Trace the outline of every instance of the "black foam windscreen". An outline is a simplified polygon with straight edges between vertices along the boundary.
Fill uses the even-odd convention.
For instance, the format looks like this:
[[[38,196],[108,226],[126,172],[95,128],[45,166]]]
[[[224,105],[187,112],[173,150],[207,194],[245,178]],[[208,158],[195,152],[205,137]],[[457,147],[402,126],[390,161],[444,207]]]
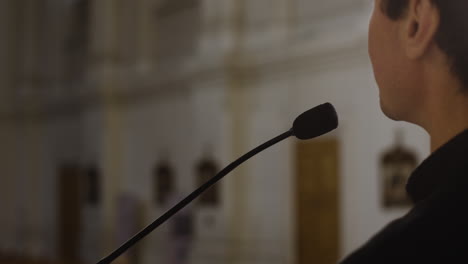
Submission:
[[[326,103],[315,107],[305,112],[296,118],[293,124],[293,135],[299,139],[304,140],[311,139],[320,136],[329,132],[337,128],[338,126],[338,117],[335,109],[332,104]]]

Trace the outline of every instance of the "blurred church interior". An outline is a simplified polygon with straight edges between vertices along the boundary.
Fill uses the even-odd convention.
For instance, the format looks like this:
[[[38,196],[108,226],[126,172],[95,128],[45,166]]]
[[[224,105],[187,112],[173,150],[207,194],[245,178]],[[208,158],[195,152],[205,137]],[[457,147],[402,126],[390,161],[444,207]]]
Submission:
[[[383,154],[394,145],[396,128],[403,135],[405,144],[420,158],[429,153],[428,138],[420,128],[388,120],[380,111],[378,93],[367,54],[367,27],[373,1],[365,0],[10,0],[1,0],[0,8],[0,263],[87,264],[96,262],[238,156],[288,129],[297,115],[318,104],[330,102],[336,106],[340,119],[340,129],[324,137],[304,142],[288,139],[247,162],[115,263],[276,264],[334,263],[357,248],[388,222],[406,212],[409,205],[382,202],[383,187],[381,159],[385,155],[386,167],[391,156]],[[414,166],[416,159],[405,154]]]

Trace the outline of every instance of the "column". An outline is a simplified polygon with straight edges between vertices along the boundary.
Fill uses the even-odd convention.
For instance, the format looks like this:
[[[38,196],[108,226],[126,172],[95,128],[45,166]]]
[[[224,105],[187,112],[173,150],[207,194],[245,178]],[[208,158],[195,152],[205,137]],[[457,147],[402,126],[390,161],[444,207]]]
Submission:
[[[148,73],[151,69],[154,62],[154,56],[153,56],[156,43],[155,39],[157,34],[155,31],[155,26],[154,9],[153,5],[154,1],[148,0],[136,0],[134,5],[137,5],[137,19],[136,23],[137,37],[137,42],[136,46],[137,50],[136,55],[137,70],[141,73]]]
[[[18,128],[21,132],[16,147],[20,150],[19,160],[16,166],[20,176],[16,187],[19,193],[27,194],[25,199],[14,198],[20,201],[18,208],[21,208],[17,216],[19,222],[17,227],[19,232],[22,254],[29,256],[39,257],[44,254],[45,247],[44,247],[42,230],[44,223],[42,216],[42,209],[43,203],[41,185],[41,180],[43,169],[41,141],[44,139],[41,127],[41,121],[37,121],[37,113],[43,110],[40,103],[41,97],[35,96],[43,87],[42,73],[39,59],[43,48],[41,40],[42,36],[42,27],[44,22],[45,6],[45,1],[29,0],[23,2],[22,10],[23,14],[22,21],[23,27],[18,30],[20,33],[20,51],[23,55],[18,58],[14,58],[19,60],[19,86],[15,88],[23,98],[15,102],[18,104],[17,111],[27,117],[20,121]]]
[[[116,27],[119,1],[111,0],[101,0],[99,1],[91,1],[92,9],[92,19],[93,31],[91,33],[91,62],[92,74],[94,77],[96,93],[100,99],[103,119],[103,126],[101,147],[102,185],[102,218],[103,236],[102,253],[107,254],[117,246],[115,239],[117,230],[116,226],[117,208],[117,200],[120,189],[123,156],[121,143],[122,138],[121,134],[123,129],[122,120],[122,115],[117,102],[116,92],[118,88],[118,84],[115,80],[116,76],[115,71],[118,61],[118,57],[116,43],[118,30]]]
[[[228,110],[232,124],[231,129],[231,147],[233,160],[244,154],[247,148],[248,137],[249,107],[247,99],[247,93],[244,82],[237,66],[239,62],[245,34],[245,0],[235,0],[230,2],[233,13],[232,19],[229,22],[229,28],[232,40],[230,53],[226,62],[228,70],[227,96]],[[242,254],[242,246],[248,219],[248,207],[249,199],[247,187],[248,185],[247,175],[249,165],[245,164],[233,172],[230,180],[231,186],[229,186],[231,199],[231,212],[228,216],[229,222],[229,238],[235,243],[229,244],[228,259],[233,264]]]

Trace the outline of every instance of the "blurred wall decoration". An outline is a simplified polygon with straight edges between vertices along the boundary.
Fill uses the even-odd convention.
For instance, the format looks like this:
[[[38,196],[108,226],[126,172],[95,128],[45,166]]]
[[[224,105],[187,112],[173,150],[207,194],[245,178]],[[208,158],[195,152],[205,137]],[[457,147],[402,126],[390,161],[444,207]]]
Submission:
[[[197,179],[197,187],[198,187],[205,183],[217,174],[221,168],[217,164],[213,159],[207,156],[199,161],[196,166],[195,170],[195,174]],[[218,185],[214,185],[209,189],[200,197],[199,202],[199,206],[212,207],[218,207],[220,204],[220,199],[221,195]]]
[[[162,207],[166,205],[170,197],[176,189],[175,182],[175,171],[169,162],[164,160],[158,163],[154,169],[154,189],[155,201],[157,205]]]
[[[338,212],[327,232],[338,232],[337,241],[330,250],[337,259],[352,251],[388,222],[406,212],[408,208],[382,209],[380,200],[384,193],[379,180],[381,150],[392,144],[393,132],[397,124],[385,118],[379,108],[378,93],[367,54],[367,29],[372,3],[366,0],[98,0],[1,0],[0,5],[0,174],[0,263],[27,262],[64,263],[68,260],[92,264],[121,242],[123,195],[135,201],[127,212],[141,211],[141,224],[148,224],[165,211],[170,195],[183,195],[192,190],[206,177],[254,147],[288,129],[296,116],[309,108],[328,101],[335,105],[340,115],[340,128],[328,137],[329,141],[340,142],[336,151],[337,163],[336,200],[321,199],[323,205],[333,202]],[[182,253],[185,263],[198,264],[230,263],[275,264],[299,263],[300,216],[296,209],[320,214],[309,230],[320,230],[320,224],[329,212],[321,212],[319,203],[305,192],[305,202],[298,201],[295,141],[291,139],[271,148],[240,167],[221,182],[191,210],[191,222],[189,250]],[[174,219],[139,244],[136,264],[168,263],[172,256],[170,243]],[[426,156],[430,148],[424,131],[409,125],[398,124],[403,129],[407,143],[418,157]],[[158,174],[159,161],[157,149],[169,149],[168,169]],[[210,142],[209,164],[199,167],[206,142]],[[300,160],[304,165],[322,164],[319,154]],[[60,169],[65,164],[73,165],[76,170]],[[62,242],[71,240],[68,249]]]
[[[381,170],[382,205],[387,208],[403,206],[409,207],[411,205],[411,201],[406,192],[406,184],[412,172],[417,166],[419,163],[414,151],[405,146],[403,140],[403,133],[400,129],[395,132],[395,141],[393,146],[382,154],[380,162]]]

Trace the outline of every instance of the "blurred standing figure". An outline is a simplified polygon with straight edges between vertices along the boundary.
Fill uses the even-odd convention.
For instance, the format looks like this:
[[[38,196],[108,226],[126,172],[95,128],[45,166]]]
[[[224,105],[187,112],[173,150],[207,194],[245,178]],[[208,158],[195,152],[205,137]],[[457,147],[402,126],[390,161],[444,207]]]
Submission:
[[[170,258],[169,264],[184,264],[189,263],[189,256],[192,245],[194,230],[194,223],[193,214],[189,206],[176,214],[172,219],[169,224],[169,260]],[[185,197],[181,195],[173,194],[169,197],[167,207],[170,208],[182,200]]]
[[[369,52],[380,93],[381,108],[387,117],[399,121],[406,121],[420,126],[428,132],[431,138],[431,154],[412,174],[407,184],[406,189],[414,204],[412,210],[405,216],[393,222],[376,235],[360,249],[344,260],[343,264],[367,263],[465,263],[468,258],[468,99],[468,0],[374,0],[374,10],[369,29]]]

